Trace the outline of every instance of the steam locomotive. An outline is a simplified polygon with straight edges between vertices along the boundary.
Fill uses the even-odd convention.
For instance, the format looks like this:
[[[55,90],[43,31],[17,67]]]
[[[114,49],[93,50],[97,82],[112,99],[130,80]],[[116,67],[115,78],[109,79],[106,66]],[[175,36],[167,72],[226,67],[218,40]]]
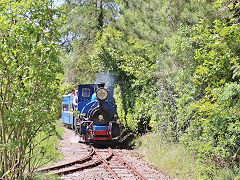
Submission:
[[[67,125],[71,126],[75,131],[81,137],[83,142],[92,143],[107,141],[112,141],[117,140],[121,133],[122,129],[121,124],[117,122],[118,118],[116,107],[115,100],[113,96],[114,86],[107,86],[103,83],[100,84],[87,84],[78,86],[78,103],[76,107],[74,107],[73,102],[73,96],[69,95],[64,95],[62,99],[62,122]]]

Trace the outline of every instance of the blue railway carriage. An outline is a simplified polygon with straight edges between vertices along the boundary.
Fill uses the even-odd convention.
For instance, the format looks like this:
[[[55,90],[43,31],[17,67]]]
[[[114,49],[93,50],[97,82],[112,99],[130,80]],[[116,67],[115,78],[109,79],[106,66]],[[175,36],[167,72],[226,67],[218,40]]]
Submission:
[[[64,95],[62,99],[62,122],[67,125],[72,125],[73,123],[73,117],[74,119],[73,112],[73,106],[72,104],[73,100],[73,96],[69,95]]]
[[[120,136],[122,128],[121,129],[121,124],[117,122],[118,117],[117,114],[115,101],[113,96],[114,86],[107,86],[103,84],[91,84],[79,85],[78,90],[79,94],[78,95],[78,105],[74,111],[73,100],[73,96],[67,96],[67,95],[62,98],[62,119],[63,123],[71,126],[82,138],[84,142],[94,142],[109,141],[116,140]]]

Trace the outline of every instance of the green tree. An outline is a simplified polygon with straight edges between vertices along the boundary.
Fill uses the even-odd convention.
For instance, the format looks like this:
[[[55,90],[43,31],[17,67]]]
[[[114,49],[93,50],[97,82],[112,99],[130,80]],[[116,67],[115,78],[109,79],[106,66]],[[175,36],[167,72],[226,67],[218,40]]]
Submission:
[[[150,118],[147,112],[150,108],[150,106],[145,105],[141,111],[140,109],[150,92],[147,85],[151,85],[155,83],[156,79],[152,78],[151,74],[147,70],[153,68],[153,64],[155,63],[155,59],[152,54],[148,52],[148,48],[142,45],[135,40],[133,36],[126,34],[111,28],[106,28],[104,33],[100,35],[97,42],[95,46],[94,52],[92,55],[92,60],[94,63],[97,71],[110,72],[116,77],[116,81],[119,85],[119,91],[121,95],[119,101],[122,105],[117,108],[119,108],[119,112],[123,111],[120,116],[122,120],[124,120],[126,125],[131,127],[133,130],[137,130],[142,131],[147,129]],[[138,99],[141,97],[143,99]],[[145,92],[146,94],[142,93]]]
[[[215,20],[211,27],[203,21],[203,24],[195,27],[195,32],[192,36],[191,42],[197,42],[198,49],[196,49],[195,58],[191,59],[188,59],[191,66],[188,71],[191,82],[184,84],[185,88],[178,88],[179,95],[178,106],[182,108],[184,105],[188,111],[188,124],[186,127],[186,120],[183,115],[184,111],[179,111],[179,125],[181,128],[185,126],[186,133],[185,136],[188,142],[190,138],[192,140],[188,143],[195,148],[199,152],[207,159],[209,158],[211,162],[218,166],[222,166],[222,163],[232,163],[232,159],[237,160],[239,156],[238,144],[239,140],[239,131],[237,127],[239,123],[239,110],[240,106],[239,101],[239,78],[235,73],[234,69],[236,65],[240,63],[239,58],[239,49],[236,45],[239,41],[239,25],[234,23],[234,19],[228,22],[225,20]]]
[[[115,5],[113,0],[89,0],[85,1],[79,0],[72,0],[70,1],[66,1],[64,5],[66,16],[65,22],[61,31],[63,36],[63,46],[66,50],[63,60],[66,64],[66,70],[65,72],[69,72],[70,74],[65,73],[66,81],[70,82],[74,84],[79,83],[91,83],[95,81],[96,72],[92,70],[91,53],[94,45],[96,41],[96,37],[98,33],[102,34],[104,26],[110,23],[117,13],[117,8]],[[67,67],[67,64],[71,65]]]
[[[2,0],[0,3],[0,62],[0,123],[1,127],[0,134],[1,168],[0,173],[3,179],[19,179],[23,178],[26,168],[31,167],[27,170],[31,173],[32,169],[35,165],[30,163],[36,156],[44,154],[45,149],[38,150],[37,148],[40,142],[49,137],[54,131],[54,123],[57,117],[59,110],[58,86],[60,85],[59,80],[61,71],[61,64],[58,59],[58,47],[57,43],[58,35],[58,22],[56,18],[58,14],[57,10],[53,8],[52,1],[48,0],[38,1],[28,0],[14,1]],[[41,132],[45,132],[45,136],[36,141],[36,136]]]
[[[110,24],[112,31],[105,30],[103,37],[99,36],[96,50],[102,69],[114,72],[123,90],[121,103],[125,112],[125,117],[128,117],[129,124],[134,124],[133,126],[138,129],[142,129],[143,121],[146,126],[150,125],[155,128],[165,132],[170,130],[172,134],[176,129],[172,128],[176,126],[175,85],[177,81],[176,76],[180,68],[182,59],[194,55],[194,48],[182,54],[181,44],[178,44],[178,40],[184,37],[185,26],[190,26],[200,21],[200,18],[208,14],[209,19],[214,17],[214,11],[208,8],[212,4],[206,4],[196,1],[192,2],[178,1],[155,1],[133,0],[131,1],[119,1],[120,15],[115,21]],[[92,58],[95,59],[95,51]]]

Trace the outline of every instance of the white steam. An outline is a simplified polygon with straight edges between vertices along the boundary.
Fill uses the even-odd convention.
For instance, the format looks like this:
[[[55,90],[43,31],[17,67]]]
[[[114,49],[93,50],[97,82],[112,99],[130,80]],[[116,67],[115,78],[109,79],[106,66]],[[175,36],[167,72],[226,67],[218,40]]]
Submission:
[[[102,73],[98,73],[97,76],[96,82],[97,84],[101,83],[105,83],[105,85],[110,86],[114,86],[115,79],[113,74],[108,73],[104,72],[100,72]]]

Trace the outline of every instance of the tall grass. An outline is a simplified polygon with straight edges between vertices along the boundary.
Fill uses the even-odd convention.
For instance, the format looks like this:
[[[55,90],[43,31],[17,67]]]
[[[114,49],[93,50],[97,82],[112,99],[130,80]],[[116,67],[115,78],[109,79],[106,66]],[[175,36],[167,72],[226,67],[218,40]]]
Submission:
[[[38,162],[38,166],[43,166],[50,165],[57,161],[62,159],[62,153],[56,149],[59,147],[59,143],[64,131],[59,125],[56,125],[56,134],[55,134],[48,138],[43,141],[40,142],[36,152],[38,154],[34,160],[34,161]],[[41,139],[45,137],[45,135],[44,133],[40,133],[37,137],[37,139]]]
[[[206,165],[198,159],[196,154],[183,145],[176,143],[171,143],[165,140],[159,135],[155,133],[148,133],[141,137],[140,137],[133,142],[136,147],[136,154],[144,158],[157,169],[164,173],[169,175],[174,178],[185,179],[212,179],[223,180],[227,179],[232,180],[240,180],[240,168],[238,167],[213,168],[211,172],[206,171]]]
[[[196,160],[193,153],[192,153],[188,150],[182,145],[174,143],[170,143],[161,138],[162,137],[158,135],[153,133],[149,133],[139,138],[135,141],[136,149],[137,154],[143,157],[149,162],[156,168],[162,172],[167,174],[171,176],[172,177],[177,177],[181,179],[193,179],[196,173],[197,173],[196,168],[200,168],[200,165]]]
[[[56,133],[49,137],[44,133],[42,132],[37,135],[36,139],[35,139],[37,143],[37,147],[35,150],[35,154],[34,158],[31,159],[30,167],[28,167],[32,170],[29,172],[35,171],[37,168],[51,165],[58,161],[62,159],[63,157],[61,152],[57,150],[60,144],[59,145],[60,140],[62,137],[64,132],[63,128],[59,126],[60,122],[61,121],[58,121],[55,126],[56,128]],[[55,176],[47,176],[42,173],[37,173],[31,174],[31,173],[25,176],[29,177],[27,178],[34,179],[57,179],[57,177]]]

